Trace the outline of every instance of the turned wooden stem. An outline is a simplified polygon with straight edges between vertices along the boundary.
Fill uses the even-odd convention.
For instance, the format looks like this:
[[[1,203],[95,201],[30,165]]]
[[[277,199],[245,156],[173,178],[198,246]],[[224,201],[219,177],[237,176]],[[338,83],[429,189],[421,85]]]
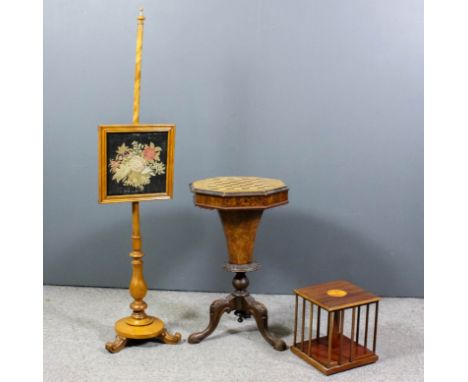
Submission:
[[[136,319],[142,319],[146,317],[145,308],[146,310],[147,305],[143,300],[147,292],[147,286],[143,274],[143,263],[142,258],[144,255],[141,249],[140,222],[139,213],[139,202],[132,202],[132,237],[133,249],[129,256],[132,257],[132,275],[130,285],[129,287],[130,293],[134,300],[129,306],[133,310],[132,317]]]
[[[129,288],[134,301],[130,304],[130,308],[133,310],[132,317],[137,320],[141,320],[147,317],[145,310],[148,306],[143,300],[147,292],[147,285],[144,279],[143,272],[143,262],[142,258],[144,255],[141,249],[140,220],[139,207],[139,202],[132,202],[132,251],[129,256],[132,257],[132,276]],[[136,53],[134,91],[133,118],[133,124],[139,124],[140,97],[141,67],[142,55],[143,31],[143,24],[145,19],[142,10],[141,8],[138,19]]]

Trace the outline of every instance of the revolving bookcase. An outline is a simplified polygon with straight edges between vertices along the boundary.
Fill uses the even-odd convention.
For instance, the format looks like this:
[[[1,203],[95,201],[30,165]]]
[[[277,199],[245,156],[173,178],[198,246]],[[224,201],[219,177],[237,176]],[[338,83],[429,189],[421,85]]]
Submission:
[[[327,375],[376,362],[378,358],[376,350],[379,297],[372,294],[347,281],[334,281],[323,284],[315,285],[295,290],[295,300],[294,340],[291,351],[322,372]]]

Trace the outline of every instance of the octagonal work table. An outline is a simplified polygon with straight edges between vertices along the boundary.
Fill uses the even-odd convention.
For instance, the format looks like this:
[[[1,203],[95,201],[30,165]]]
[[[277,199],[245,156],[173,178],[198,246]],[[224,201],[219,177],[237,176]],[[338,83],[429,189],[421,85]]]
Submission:
[[[268,312],[266,307],[251,296],[247,290],[249,283],[246,272],[258,270],[259,264],[253,260],[254,247],[257,228],[264,210],[286,204],[288,203],[288,188],[281,180],[255,177],[217,177],[195,181],[189,186],[194,195],[194,204],[198,207],[217,210],[222,222],[227,244],[229,260],[225,265],[226,270],[235,273],[232,283],[234,288],[233,292],[225,298],[215,300],[210,307],[210,319],[207,328],[202,331],[191,334],[187,342],[194,344],[198,343],[211,334],[216,328],[223,313],[234,312],[240,322],[253,316],[264,339],[277,350],[282,351],[287,348],[285,342],[270,333],[268,327]]]

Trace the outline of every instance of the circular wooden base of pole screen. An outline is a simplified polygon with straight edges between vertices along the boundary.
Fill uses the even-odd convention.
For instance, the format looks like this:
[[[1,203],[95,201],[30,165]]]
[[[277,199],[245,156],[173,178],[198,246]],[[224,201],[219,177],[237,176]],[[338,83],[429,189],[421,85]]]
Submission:
[[[376,362],[378,358],[376,353],[377,329],[379,298],[373,294],[364,290],[349,282],[340,280],[306,287],[295,290],[295,301],[294,340],[291,351],[326,375],[332,374]]]
[[[123,318],[116,322],[115,326],[115,330],[117,334],[114,341],[106,343],[106,348],[109,352],[114,353],[123,349],[129,339],[143,340],[150,339],[158,340],[166,344],[176,344],[181,340],[181,336],[178,332],[174,335],[169,334],[165,328],[163,322],[158,318],[151,316],[147,316],[143,319],[138,320],[131,316]]]

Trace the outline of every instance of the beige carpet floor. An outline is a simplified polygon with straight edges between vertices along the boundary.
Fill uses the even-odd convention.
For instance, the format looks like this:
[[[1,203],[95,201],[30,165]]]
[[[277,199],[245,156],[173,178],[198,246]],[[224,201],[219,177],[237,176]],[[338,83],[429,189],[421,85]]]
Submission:
[[[131,300],[127,290],[115,289],[60,287],[44,286],[44,381],[201,381],[256,381],[315,381],[384,382],[423,381],[423,299],[386,298],[380,303],[377,352],[381,358],[377,363],[326,377],[293,354],[289,350],[282,352],[275,351],[265,342],[257,330],[253,319],[238,323],[232,313],[223,317],[217,330],[199,345],[189,345],[186,340],[190,333],[203,329],[208,321],[208,308],[213,299],[226,295],[222,293],[205,293],[149,291],[146,300],[149,306],[148,313],[157,316],[163,320],[170,331],[180,331],[184,337],[180,345],[166,345],[151,341],[127,348],[116,354],[110,354],[104,348],[105,342],[114,338],[113,324],[115,320],[129,314],[128,304]],[[271,331],[283,338],[290,346],[292,339],[294,297],[290,295],[254,295],[268,307]]]

